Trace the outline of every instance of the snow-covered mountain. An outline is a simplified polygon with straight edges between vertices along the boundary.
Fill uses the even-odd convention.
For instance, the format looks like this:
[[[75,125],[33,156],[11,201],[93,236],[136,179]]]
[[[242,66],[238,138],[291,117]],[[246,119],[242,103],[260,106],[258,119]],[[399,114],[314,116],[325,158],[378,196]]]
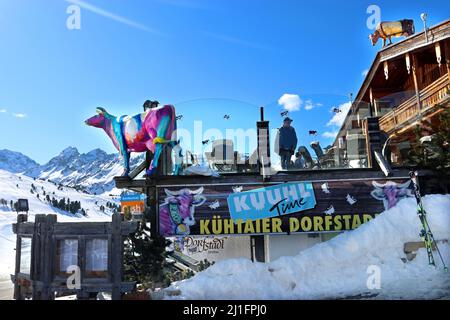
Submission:
[[[72,147],[68,147],[44,165],[40,165],[25,155],[21,153],[8,150],[0,150],[0,169],[15,173],[20,173],[33,178],[38,178],[82,190],[92,194],[101,194],[110,192],[114,187],[114,183],[113,178],[121,174],[123,169],[118,154],[108,154],[104,151],[100,149],[95,149],[87,153],[80,154],[76,148]],[[146,154],[139,154],[131,159],[131,167],[133,167],[141,162],[144,158]]]
[[[40,165],[30,158],[26,156],[19,152],[16,152],[5,149],[0,150],[0,170],[5,170],[14,173],[23,173],[27,172],[27,175],[32,176],[37,176],[40,172]]]

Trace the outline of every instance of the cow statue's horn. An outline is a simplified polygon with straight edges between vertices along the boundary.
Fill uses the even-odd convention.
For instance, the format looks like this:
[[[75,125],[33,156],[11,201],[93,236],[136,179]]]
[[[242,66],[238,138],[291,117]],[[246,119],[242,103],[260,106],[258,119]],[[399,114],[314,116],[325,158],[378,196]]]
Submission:
[[[376,182],[377,181],[372,181],[373,186],[378,188],[382,188],[385,186],[381,184]]]
[[[180,191],[172,191],[168,189],[165,188],[164,190],[166,194],[166,195],[171,196],[176,196],[180,194]]]
[[[196,195],[203,193],[204,189],[205,188],[201,187],[193,191],[190,191],[191,194]]]
[[[99,107],[97,109],[96,107],[96,111],[98,114],[102,114],[107,111],[103,108]]]

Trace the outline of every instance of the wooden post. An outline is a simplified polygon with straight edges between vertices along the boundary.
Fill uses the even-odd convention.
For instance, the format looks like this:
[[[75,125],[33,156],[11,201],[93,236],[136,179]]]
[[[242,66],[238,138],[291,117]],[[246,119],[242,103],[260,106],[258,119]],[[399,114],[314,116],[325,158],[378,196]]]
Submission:
[[[450,40],[446,39],[444,43],[445,49],[445,57],[447,69],[448,77],[450,81]]]
[[[112,243],[111,246],[112,250],[111,255],[111,264],[112,296],[112,300],[121,300],[122,295],[121,292],[122,272],[123,268],[123,246],[122,229],[121,231],[122,223],[122,215],[118,213],[114,213],[112,217],[112,234],[111,239]]]
[[[418,113],[420,116],[421,112],[421,108],[420,91],[419,85],[417,77],[418,68],[417,59],[416,55],[413,53],[411,54],[412,58],[412,69],[414,85],[415,87],[416,101]]]
[[[53,236],[53,225],[57,220],[56,215],[44,215],[40,214],[35,216],[35,220],[33,238],[32,242],[31,257],[32,264],[31,265],[30,277],[33,282],[33,287],[32,300],[49,300],[55,298],[51,290],[51,282],[52,280],[54,259],[52,242]]]
[[[86,247],[86,237],[83,235],[78,237],[78,243],[77,262],[80,269],[80,282],[83,283],[86,269],[86,254],[87,256]],[[85,292],[84,291],[82,286],[81,289],[76,292],[77,300],[86,300],[89,298],[89,294]]]
[[[54,300],[54,293],[51,289],[51,284],[54,276],[55,254],[54,242],[53,240],[54,226],[57,221],[57,216],[52,214],[46,216],[45,232],[42,236],[44,240],[42,244],[43,244],[41,251],[43,255],[42,264],[42,280],[44,284],[42,291],[43,291],[43,300]]]
[[[15,269],[15,277],[17,277],[18,273],[20,273],[21,255],[21,243],[22,237],[18,235],[17,234],[16,241],[16,248]],[[13,296],[15,300],[23,300],[23,297],[21,292],[21,288],[18,282],[18,278],[15,278],[14,281],[14,294]],[[17,217],[17,221],[16,230],[19,230],[21,222],[22,223],[27,222],[27,215],[23,214],[19,214]]]

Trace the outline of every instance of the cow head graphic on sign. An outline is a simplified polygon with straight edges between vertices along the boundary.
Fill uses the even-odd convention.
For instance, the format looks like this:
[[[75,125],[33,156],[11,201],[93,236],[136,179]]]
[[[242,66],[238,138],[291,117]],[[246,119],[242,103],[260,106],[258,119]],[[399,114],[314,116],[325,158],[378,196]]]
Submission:
[[[371,192],[372,197],[378,200],[383,201],[384,209],[387,210],[395,206],[401,199],[412,196],[411,190],[409,189],[410,181],[408,181],[402,184],[398,184],[392,181],[388,181],[384,184],[377,183],[376,181],[372,181],[372,185],[376,188]]]
[[[195,225],[195,217],[194,219],[195,208],[205,203],[206,199],[202,194],[205,188],[201,187],[195,190],[192,190],[185,188],[178,191],[172,191],[165,188],[166,197],[163,203],[159,206],[160,234],[163,236],[186,235],[190,235],[190,226]]]

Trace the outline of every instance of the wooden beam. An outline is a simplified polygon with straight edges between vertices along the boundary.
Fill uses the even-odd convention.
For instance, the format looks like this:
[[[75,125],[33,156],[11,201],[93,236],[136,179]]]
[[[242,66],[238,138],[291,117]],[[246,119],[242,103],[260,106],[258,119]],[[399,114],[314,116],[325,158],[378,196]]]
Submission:
[[[416,102],[419,115],[421,112],[421,105],[420,94],[420,90],[417,77],[418,66],[417,62],[417,58],[415,54],[413,53],[411,54],[412,58],[412,71],[414,84],[416,97]]]

